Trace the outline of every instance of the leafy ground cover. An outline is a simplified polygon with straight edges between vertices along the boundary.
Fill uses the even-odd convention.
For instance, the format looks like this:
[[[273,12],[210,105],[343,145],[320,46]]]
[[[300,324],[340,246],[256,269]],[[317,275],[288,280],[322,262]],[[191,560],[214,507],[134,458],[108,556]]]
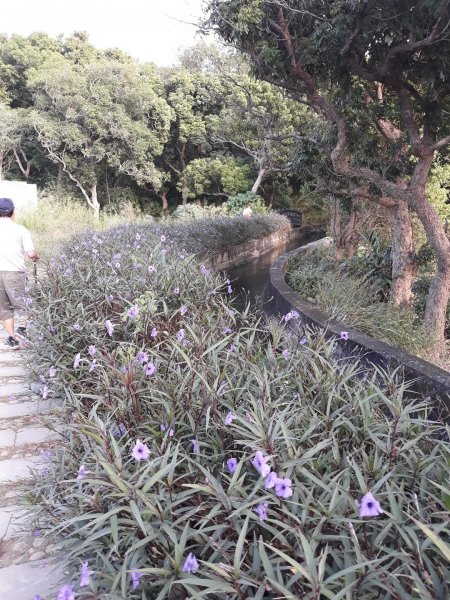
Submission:
[[[433,345],[434,339],[420,322],[414,309],[408,310],[399,310],[388,303],[391,268],[380,260],[375,264],[367,266],[368,259],[357,257],[344,263],[336,261],[330,254],[329,249],[322,248],[305,253],[293,258],[290,262],[286,278],[289,286],[302,296],[313,302],[330,317],[372,336],[418,356],[427,357],[427,350]]]
[[[403,383],[380,373],[367,380],[356,376],[358,365],[341,364],[332,358],[333,344],[319,334],[295,330],[288,334],[279,322],[266,323],[250,310],[239,312],[233,307],[231,283],[212,272],[191,252],[212,243],[203,226],[192,229],[190,222],[185,228],[130,226],[79,236],[65,246],[62,255],[47,265],[47,276],[32,294],[31,364],[44,397],[63,396],[68,411],[63,444],[47,456],[47,464],[28,491],[34,533],[54,540],[71,571],[59,597],[72,600],[209,598],[213,599],[340,598],[445,598],[449,591],[449,445],[443,425],[429,421],[429,403],[411,400]]]

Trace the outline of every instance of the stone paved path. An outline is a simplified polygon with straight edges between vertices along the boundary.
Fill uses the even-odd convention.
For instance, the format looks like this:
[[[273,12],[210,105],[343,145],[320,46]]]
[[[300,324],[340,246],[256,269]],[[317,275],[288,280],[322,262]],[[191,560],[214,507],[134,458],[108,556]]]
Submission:
[[[30,467],[34,467],[42,461],[42,451],[50,449],[58,443],[57,422],[58,406],[48,400],[44,400],[29,389],[26,379],[26,370],[22,351],[9,350],[4,344],[6,337],[4,330],[0,330],[0,600],[32,600],[37,593],[48,600],[56,598],[55,588],[61,579],[61,569],[56,569],[49,561],[50,550],[45,539],[34,536],[24,525],[24,509],[20,506],[21,482],[30,477]]]

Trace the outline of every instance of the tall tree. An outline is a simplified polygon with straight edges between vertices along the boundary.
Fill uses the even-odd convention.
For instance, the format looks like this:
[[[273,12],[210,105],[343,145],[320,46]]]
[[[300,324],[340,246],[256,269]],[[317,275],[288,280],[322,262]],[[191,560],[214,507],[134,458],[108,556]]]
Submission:
[[[212,140],[248,157],[253,165],[256,174],[251,191],[256,194],[264,181],[275,173],[288,170],[293,157],[297,133],[301,126],[302,115],[305,111],[286,97],[280,89],[266,82],[256,80],[244,71],[240,73],[222,73],[225,90],[224,107],[219,114],[208,119]]]
[[[450,243],[441,220],[426,194],[426,184],[436,155],[450,145],[450,126],[448,116],[450,105],[450,39],[448,32],[450,17],[449,0],[421,0],[413,4],[408,0],[240,0],[209,0],[210,24],[226,40],[246,52],[261,77],[287,89],[294,96],[304,101],[322,118],[333,124],[335,136],[330,157],[335,173],[349,181],[349,192],[353,198],[364,197],[393,211],[393,229],[401,227],[402,217],[409,208],[418,215],[437,257],[437,268],[430,287],[424,320],[443,342],[446,308],[450,291]],[[377,169],[371,161],[363,162],[355,149],[359,140],[366,140],[369,126],[375,119],[379,130],[390,150],[389,160]],[[359,118],[350,117],[345,108],[348,101],[359,114]],[[399,233],[403,251],[409,236]]]
[[[58,164],[78,188],[97,217],[99,213],[98,180],[106,165],[129,176],[140,185],[149,185],[159,190],[161,184],[161,174],[156,167],[154,161],[161,153],[168,136],[172,112],[161,94],[161,81],[151,66],[145,66],[103,58],[75,64],[62,57],[44,65],[29,75],[29,86],[33,90],[35,106],[31,120],[39,140],[51,160]]]

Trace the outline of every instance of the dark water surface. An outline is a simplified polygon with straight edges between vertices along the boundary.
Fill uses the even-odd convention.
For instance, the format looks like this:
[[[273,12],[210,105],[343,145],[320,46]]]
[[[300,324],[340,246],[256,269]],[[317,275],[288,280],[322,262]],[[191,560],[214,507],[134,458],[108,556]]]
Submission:
[[[271,312],[270,299],[263,298],[263,294],[269,279],[269,271],[272,264],[278,257],[294,249],[323,237],[323,232],[316,231],[306,234],[300,239],[289,241],[262,255],[262,256],[236,268],[227,270],[228,277],[230,278],[236,298],[236,308],[243,308],[247,302],[254,304],[262,305],[265,311]]]

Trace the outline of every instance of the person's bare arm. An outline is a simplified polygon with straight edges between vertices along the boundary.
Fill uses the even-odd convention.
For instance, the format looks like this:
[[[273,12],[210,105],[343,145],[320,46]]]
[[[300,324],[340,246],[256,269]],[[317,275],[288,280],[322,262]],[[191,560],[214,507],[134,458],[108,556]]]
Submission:
[[[40,258],[38,253],[34,250],[26,252],[27,257],[34,261],[36,261]]]

